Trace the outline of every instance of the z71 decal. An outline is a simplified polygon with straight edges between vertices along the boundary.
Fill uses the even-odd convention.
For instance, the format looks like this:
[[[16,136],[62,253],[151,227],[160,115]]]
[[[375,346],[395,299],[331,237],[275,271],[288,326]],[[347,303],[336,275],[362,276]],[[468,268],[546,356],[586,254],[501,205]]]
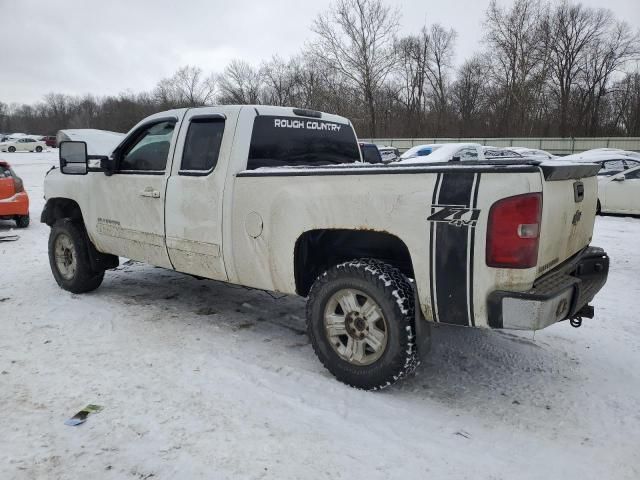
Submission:
[[[470,208],[465,206],[453,205],[431,205],[431,215],[426,219],[431,222],[444,222],[454,226],[461,227],[466,226],[474,228],[475,227],[480,214],[480,210],[475,208]]]

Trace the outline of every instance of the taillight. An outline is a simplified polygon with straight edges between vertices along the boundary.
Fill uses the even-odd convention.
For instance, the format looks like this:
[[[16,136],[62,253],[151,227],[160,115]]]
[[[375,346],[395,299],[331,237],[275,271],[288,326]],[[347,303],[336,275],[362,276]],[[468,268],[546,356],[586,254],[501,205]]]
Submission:
[[[500,200],[493,204],[489,212],[487,236],[486,260],[487,266],[499,268],[530,268],[536,266],[537,262],[542,205],[542,193],[532,193],[510,197]]]
[[[24,191],[24,187],[22,179],[20,177],[14,176],[14,188],[16,193],[22,192]]]

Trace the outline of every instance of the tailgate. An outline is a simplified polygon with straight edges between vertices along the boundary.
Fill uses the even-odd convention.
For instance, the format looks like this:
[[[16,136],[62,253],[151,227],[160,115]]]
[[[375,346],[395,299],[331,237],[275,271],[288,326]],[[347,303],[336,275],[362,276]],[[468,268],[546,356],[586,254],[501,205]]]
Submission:
[[[541,167],[544,178],[543,185],[543,204],[537,272],[538,277],[563,262],[590,244],[593,232],[598,195],[597,173],[598,166],[591,164],[568,164],[564,162],[544,162]]]

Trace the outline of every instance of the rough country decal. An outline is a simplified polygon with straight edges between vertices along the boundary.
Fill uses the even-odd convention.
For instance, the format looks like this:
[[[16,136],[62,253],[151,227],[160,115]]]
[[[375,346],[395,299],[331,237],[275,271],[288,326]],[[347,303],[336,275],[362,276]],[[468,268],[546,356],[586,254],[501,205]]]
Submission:
[[[277,128],[302,129],[311,130],[330,131],[339,132],[342,126],[341,124],[323,122],[319,121],[305,120],[279,119],[274,119],[274,127]]]
[[[428,221],[435,222],[445,222],[451,225],[459,227],[466,226],[474,228],[476,225],[480,214],[480,210],[475,208],[470,208],[465,206],[455,205],[433,205],[431,208],[431,214],[427,219]]]

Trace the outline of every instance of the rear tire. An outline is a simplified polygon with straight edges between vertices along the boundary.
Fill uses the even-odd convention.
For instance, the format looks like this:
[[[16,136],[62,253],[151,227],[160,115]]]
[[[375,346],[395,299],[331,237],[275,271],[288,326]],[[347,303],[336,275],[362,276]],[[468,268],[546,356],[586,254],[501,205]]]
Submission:
[[[39,153],[43,151],[43,148],[41,146],[37,146],[35,150],[35,151]]]
[[[601,209],[601,205],[600,200],[597,200],[597,202],[596,215],[600,215],[602,214]]]
[[[307,331],[314,349],[321,362],[337,379],[353,387],[368,390],[375,390],[387,387],[413,372],[419,363],[415,335],[414,294],[408,279],[396,268],[377,260],[361,259],[347,262],[330,269],[318,278],[311,288],[307,305]]]
[[[16,151],[16,148],[12,146],[11,146],[7,148],[8,152],[13,153]]]
[[[67,218],[57,220],[51,229],[48,246],[50,266],[54,277],[60,287],[73,293],[85,293],[97,289],[102,283],[104,276],[104,271],[93,271],[89,256],[89,239],[84,229]]]
[[[17,228],[26,228],[29,226],[30,222],[30,217],[28,214],[24,216],[16,216],[15,220]]]

